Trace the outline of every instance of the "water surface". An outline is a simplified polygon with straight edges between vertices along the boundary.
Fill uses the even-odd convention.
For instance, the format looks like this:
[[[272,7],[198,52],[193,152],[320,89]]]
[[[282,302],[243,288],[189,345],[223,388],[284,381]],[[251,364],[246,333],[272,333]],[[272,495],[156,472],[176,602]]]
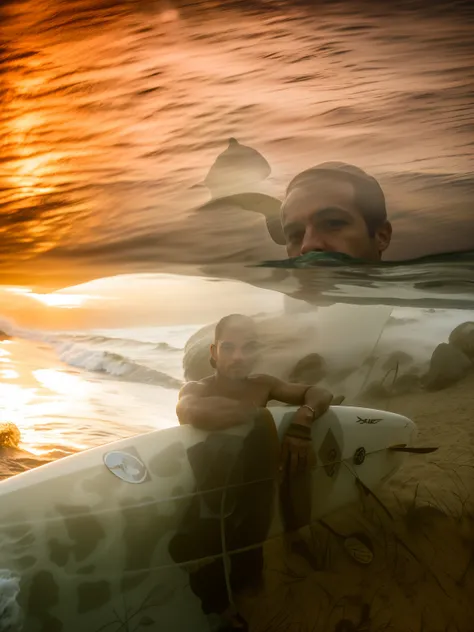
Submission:
[[[381,179],[395,232],[388,259],[401,259],[474,248],[472,209],[473,179],[473,14],[468,3],[400,3],[382,8],[373,3],[209,2],[112,2],[26,0],[3,4],[0,68],[2,77],[0,250],[2,278],[10,282],[65,284],[118,272],[284,258],[285,252],[268,238],[262,217],[230,208],[205,216],[189,216],[189,210],[210,199],[207,189],[190,189],[203,178],[231,135],[262,152],[272,166],[272,176],[260,187],[280,197],[290,177],[303,168],[332,158],[356,163]]]

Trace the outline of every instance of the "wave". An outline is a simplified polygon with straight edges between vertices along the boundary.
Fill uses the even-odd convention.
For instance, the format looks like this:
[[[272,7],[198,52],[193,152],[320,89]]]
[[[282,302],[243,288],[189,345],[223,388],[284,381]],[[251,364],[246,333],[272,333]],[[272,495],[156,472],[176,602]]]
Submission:
[[[20,592],[20,577],[8,569],[1,568],[0,571],[0,632],[9,632],[16,629],[21,629],[22,614],[17,599]]]
[[[24,329],[19,327],[11,321],[0,318],[0,332],[12,337],[46,343],[54,350],[61,361],[70,366],[90,372],[98,373],[130,382],[134,382],[155,385],[170,389],[179,389],[184,382],[152,365],[169,365],[170,354],[174,357],[183,350],[164,342],[145,342],[127,338],[90,334],[73,334]]]
[[[183,349],[171,345],[166,342],[145,342],[126,338],[98,335],[74,334],[63,334],[59,335],[54,335],[54,339],[57,343],[60,340],[69,341],[72,343],[88,344],[92,346],[97,345],[104,345],[122,347],[128,347],[167,352],[181,352]]]
[[[73,345],[58,353],[60,360],[71,366],[92,372],[103,373],[111,376],[120,378],[130,382],[136,382],[157,385],[166,388],[177,389],[181,388],[183,382],[167,374],[156,369],[151,368],[129,359],[127,357],[117,353],[100,350],[95,351],[80,345]]]

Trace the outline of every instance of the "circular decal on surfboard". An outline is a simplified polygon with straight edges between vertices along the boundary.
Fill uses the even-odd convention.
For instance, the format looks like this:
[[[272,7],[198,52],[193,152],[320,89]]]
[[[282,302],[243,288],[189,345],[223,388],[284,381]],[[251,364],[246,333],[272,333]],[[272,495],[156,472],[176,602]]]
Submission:
[[[361,465],[365,460],[366,452],[364,447],[359,447],[355,452],[353,458],[354,464],[359,465]]]
[[[107,468],[120,479],[126,482],[136,484],[144,482],[147,477],[147,471],[146,467],[138,458],[131,454],[125,452],[113,451],[114,452],[109,452],[104,455],[104,462]]]

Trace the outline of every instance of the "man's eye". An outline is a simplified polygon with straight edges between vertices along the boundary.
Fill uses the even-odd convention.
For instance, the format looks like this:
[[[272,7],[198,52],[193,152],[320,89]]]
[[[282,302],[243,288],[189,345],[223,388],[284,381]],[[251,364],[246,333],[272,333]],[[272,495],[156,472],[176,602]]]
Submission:
[[[326,221],[326,226],[330,229],[339,229],[347,225],[347,221],[340,219],[332,219]]]
[[[245,352],[250,354],[252,353],[256,353],[259,347],[258,343],[250,343],[245,346]]]

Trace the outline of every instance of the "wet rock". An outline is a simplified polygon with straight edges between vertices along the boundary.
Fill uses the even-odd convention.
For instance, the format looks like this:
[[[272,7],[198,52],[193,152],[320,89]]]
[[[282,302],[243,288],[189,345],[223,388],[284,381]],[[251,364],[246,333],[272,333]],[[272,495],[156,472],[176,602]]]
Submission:
[[[211,323],[202,327],[190,337],[186,343],[184,349],[186,353],[189,350],[197,344],[205,341],[210,343],[211,345],[215,328],[215,323]]]
[[[474,321],[468,321],[461,324],[452,331],[449,337],[449,344],[455,347],[461,351],[472,360],[474,361]]]
[[[391,353],[382,366],[382,370],[389,371],[396,370],[398,365],[399,368],[413,363],[413,358],[408,354],[402,351],[396,351]]]
[[[419,375],[415,373],[410,372],[400,376],[396,380],[393,387],[393,394],[400,395],[410,393],[415,391],[419,389],[421,384],[421,380]]]
[[[323,357],[316,353],[311,353],[299,360],[292,369],[289,375],[289,381],[291,382],[303,384],[315,384],[322,380],[327,374],[327,368],[326,363]]]
[[[421,385],[421,379],[419,375],[413,371],[408,372],[408,373],[401,375],[395,380],[389,378],[381,380],[375,380],[371,382],[363,392],[363,396],[375,399],[386,399],[394,396],[401,395],[417,391]]]
[[[11,337],[7,334],[4,331],[0,330],[0,341],[6,340],[10,340]]]
[[[210,363],[210,346],[213,341],[215,324],[205,326],[192,335],[185,345],[183,361],[184,376],[186,381],[197,381],[213,374],[213,369]]]
[[[366,388],[363,392],[361,396],[365,397],[377,399],[382,398],[386,398],[390,396],[390,392],[388,388],[383,384],[379,381],[372,381]]]
[[[470,359],[461,351],[458,348],[447,343],[441,343],[434,351],[431,360],[429,369],[427,373],[422,379],[422,386],[429,390],[440,390],[458,381],[464,377],[472,366]]]

